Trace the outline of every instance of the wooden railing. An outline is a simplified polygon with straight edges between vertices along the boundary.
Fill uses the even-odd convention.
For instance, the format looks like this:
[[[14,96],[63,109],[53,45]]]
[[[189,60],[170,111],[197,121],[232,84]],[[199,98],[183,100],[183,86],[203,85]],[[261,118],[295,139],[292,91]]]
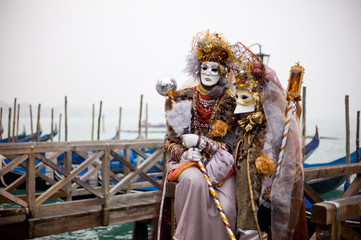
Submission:
[[[305,180],[324,178],[330,178],[340,176],[344,176],[356,174],[356,177],[340,199],[331,201],[324,201],[321,196],[316,193],[306,182],[304,185],[304,189],[305,197],[313,204],[311,210],[311,219],[316,225],[316,231],[310,239],[325,240],[333,240],[342,238],[347,240],[356,239],[361,239],[360,230],[360,222],[358,222],[358,231],[351,227],[346,220],[361,216],[361,196],[353,196],[361,190],[361,163],[356,163],[352,164],[348,164],[324,167],[320,167],[308,168],[304,170]]]
[[[0,188],[0,203],[17,203],[12,208],[0,209],[0,236],[5,239],[31,238],[88,228],[131,221],[138,221],[152,218],[157,195],[162,180],[156,180],[149,171],[152,167],[158,168],[161,179],[163,167],[158,163],[164,157],[163,140],[134,140],[130,141],[118,140],[117,141],[29,143],[0,144],[0,157],[10,159],[9,163],[0,169],[0,178],[10,173],[14,167],[20,166],[26,169],[26,173],[20,176],[8,186]],[[340,239],[341,235],[345,239],[361,239],[360,235],[348,225],[346,220],[360,215],[361,197],[353,197],[361,188],[361,163],[334,166],[310,168],[305,169],[305,180],[358,174],[340,200],[326,202],[306,183],[304,184],[305,196],[312,204],[312,220],[316,225],[316,231],[311,239]],[[48,167],[58,173],[58,178],[52,178],[39,171],[44,167]],[[124,166],[121,175],[110,166],[110,161],[120,161]],[[46,190],[39,191],[36,182],[38,178],[46,182],[48,186]],[[101,175],[101,183],[94,186],[88,182],[95,175]],[[25,183],[25,194],[19,195],[13,194],[13,190]],[[74,165],[72,157],[75,153],[83,159],[79,165]],[[139,157],[135,165],[131,163],[131,151],[135,152]],[[64,161],[60,164],[56,160],[61,154],[65,155]],[[155,186],[154,191],[142,191],[138,190]],[[62,199],[61,202],[47,203],[52,199]],[[153,149],[152,153],[147,152],[146,149]],[[146,181],[137,182],[141,178]],[[83,173],[86,168],[87,172]]]
[[[164,157],[163,140],[130,140],[73,142],[25,143],[0,144],[0,157],[12,160],[0,169],[0,178],[11,172],[13,168],[19,166],[27,170],[8,186],[0,188],[0,203],[15,203],[19,206],[0,210],[0,236],[5,236],[17,238],[31,238],[92,227],[147,219],[152,217],[154,204],[156,200],[157,193],[161,183],[163,168],[161,161]],[[39,171],[46,166],[55,172],[58,178],[52,178]],[[12,191],[25,183],[25,195],[14,195]],[[116,170],[110,167],[110,161],[119,161],[125,167]],[[40,178],[49,186],[44,190],[38,189],[36,183]],[[83,159],[78,165],[74,165],[72,157],[74,153]],[[131,163],[131,150],[137,154],[136,163]],[[92,185],[90,180],[96,175],[99,180],[99,184]],[[53,198],[65,200],[57,203],[46,203]],[[64,161],[60,163],[56,159],[64,153]],[[155,171],[150,172],[151,167]],[[141,177],[143,181],[138,181]]]

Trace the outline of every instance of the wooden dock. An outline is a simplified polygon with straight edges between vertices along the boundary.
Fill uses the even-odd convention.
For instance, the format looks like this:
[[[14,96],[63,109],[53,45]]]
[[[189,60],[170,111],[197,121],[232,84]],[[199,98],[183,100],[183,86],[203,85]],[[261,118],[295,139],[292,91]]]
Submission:
[[[17,166],[22,166],[27,170],[24,175],[5,188],[0,188],[0,203],[14,202],[19,206],[0,210],[0,233],[1,239],[27,239],[100,226],[152,219],[158,190],[140,191],[136,189],[155,187],[160,187],[161,180],[156,180],[146,171],[155,166],[162,173],[163,168],[158,162],[164,157],[163,140],[137,140],[131,141],[117,140],[115,141],[61,142],[39,143],[16,143],[0,145],[0,156],[13,160],[0,170],[0,178]],[[110,161],[115,159],[124,165],[123,177],[114,173],[110,167]],[[45,165],[62,175],[61,179],[53,179],[40,172]],[[44,180],[49,184],[49,188],[39,192],[35,183],[36,177]],[[101,173],[101,183],[98,187],[90,185],[88,180],[96,173]],[[13,195],[12,191],[24,182],[26,183],[26,195]],[[139,155],[139,163],[136,167],[130,163],[130,153],[131,149]],[[85,159],[79,166],[72,165],[72,156],[73,152]],[[63,165],[56,164],[56,158],[64,152],[65,157]],[[63,201],[54,203],[45,203],[50,199],[63,199]],[[90,166],[91,170],[81,176],[78,174]],[[144,153],[145,149],[155,149],[151,155]],[[147,181],[136,182],[141,177]],[[124,151],[123,157],[118,153]]]
[[[0,210],[0,233],[1,239],[26,239],[83,229],[127,222],[150,220],[154,212],[154,206],[158,192],[157,190],[147,191],[140,191],[139,189],[153,186],[160,188],[161,180],[155,180],[147,170],[155,166],[160,172],[164,169],[158,162],[165,157],[162,140],[117,140],[109,141],[26,143],[0,144],[0,157],[13,160],[0,170],[0,178],[17,166],[21,166],[26,169],[26,173],[8,186],[0,189],[0,203],[15,203],[19,206]],[[304,195],[312,204],[311,219],[315,226],[315,234],[308,229],[311,239],[343,239],[361,239],[359,232],[347,224],[347,220],[361,215],[361,196],[354,196],[361,188],[361,163],[356,163],[327,167],[305,168],[305,180],[335,177],[356,174],[356,178],[340,200],[325,201],[305,182]],[[64,177],[58,179],[50,178],[39,170],[45,166],[49,167]],[[124,164],[123,176],[119,176],[110,166],[110,160],[115,160]],[[93,187],[88,181],[94,173],[101,174],[101,184]],[[35,178],[41,178],[50,185],[46,190],[38,191]],[[130,163],[130,153],[131,149],[142,157],[136,166]],[[23,195],[15,195],[11,192],[25,182],[27,192]],[[80,165],[72,166],[72,156],[73,152],[85,159]],[[64,162],[59,165],[55,161],[61,153],[65,154]],[[56,198],[63,201],[49,204],[48,200]],[[92,165],[87,174],[78,175],[85,169]],[[154,149],[153,154],[146,154],[145,149]],[[140,177],[147,181],[136,182]],[[123,157],[118,153],[124,151]],[[174,194],[167,194],[169,198]]]
[[[330,201],[326,201],[319,195],[306,183],[304,183],[304,196],[313,204],[311,210],[311,219],[315,226],[315,233],[311,232],[311,240],[336,240],[343,239],[348,240],[361,239],[360,230],[360,221],[358,221],[358,225],[356,228],[349,225],[347,220],[361,216],[361,195],[354,196],[361,190],[361,163],[359,163],[337,165],[324,167],[318,167],[308,168],[304,170],[304,178],[305,180],[329,178],[339,176],[348,176],[356,173],[356,177],[340,199]],[[308,229],[309,233],[311,229]]]

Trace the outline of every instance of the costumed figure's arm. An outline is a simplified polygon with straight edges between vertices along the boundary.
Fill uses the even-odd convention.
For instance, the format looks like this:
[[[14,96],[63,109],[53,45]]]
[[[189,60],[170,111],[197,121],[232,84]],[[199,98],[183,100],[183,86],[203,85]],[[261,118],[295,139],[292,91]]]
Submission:
[[[206,169],[211,181],[213,185],[217,185],[222,183],[226,178],[232,174],[234,159],[232,155],[228,150],[225,144],[211,139],[207,137],[194,134],[186,134],[182,135],[183,145],[190,149],[194,148],[196,149],[200,149],[202,154],[202,161]]]
[[[168,159],[167,166],[167,170],[170,171],[174,170],[178,168],[187,167],[193,165],[195,165],[195,163],[190,161],[197,161],[202,158],[201,151],[200,149],[196,148],[188,148],[180,144],[167,140],[164,146],[167,153],[169,154],[170,158]],[[177,180],[172,178],[171,177],[170,181],[175,180]]]

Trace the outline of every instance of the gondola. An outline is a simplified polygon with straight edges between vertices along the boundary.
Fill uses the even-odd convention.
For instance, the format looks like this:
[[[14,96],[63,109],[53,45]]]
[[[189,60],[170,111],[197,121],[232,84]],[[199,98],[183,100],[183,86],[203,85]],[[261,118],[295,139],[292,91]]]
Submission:
[[[329,192],[336,189],[343,184],[344,184],[346,179],[345,176],[338,176],[336,177],[329,178],[323,179],[316,179],[305,181],[319,194],[321,194]],[[340,158],[330,162],[324,163],[315,163],[311,164],[307,163],[304,163],[304,168],[317,167],[327,166],[331,166],[343,164],[346,164],[346,156]],[[356,150],[354,152],[350,154],[350,163],[354,163],[357,162]]]
[[[25,173],[26,170],[22,167],[21,166],[17,166],[7,173],[3,175],[0,179],[1,186],[6,187],[9,185]],[[49,188],[50,185],[40,178],[36,178],[36,185],[38,189],[42,189],[43,190]],[[51,137],[51,133],[44,135],[39,138],[39,141],[44,142],[48,141]],[[33,141],[33,136],[32,138],[31,135],[26,135],[31,137],[28,138],[23,138],[17,141],[18,142],[28,142]],[[1,164],[0,168],[1,168],[10,162],[11,160],[4,158],[5,159],[1,159],[0,165]],[[48,174],[49,170],[50,169],[45,167],[40,170],[40,172],[44,174]],[[53,129],[53,136],[57,135],[58,131],[56,127],[54,131]],[[25,187],[25,182],[18,187],[20,189],[24,189]],[[36,159],[36,163],[37,165],[40,161]],[[43,155],[45,154],[43,153],[39,153]]]
[[[19,133],[18,137],[14,139],[16,140],[13,142],[24,142],[35,141],[37,133],[31,134],[26,135],[26,131],[24,129],[23,131],[20,135]],[[8,138],[0,140],[0,143],[12,143],[12,138],[10,138],[10,142]],[[42,132],[41,128],[39,131],[39,136],[41,136]]]
[[[310,142],[305,146],[305,158],[304,160],[308,159],[314,151],[318,148],[320,141],[319,135],[318,132],[318,128],[316,125],[316,132],[314,136]]]
[[[25,138],[26,137],[27,137],[25,129],[24,129],[21,134],[20,134],[16,137],[13,139],[17,140],[21,140]],[[10,140],[9,138],[2,139],[1,138],[0,143],[7,143],[11,142],[10,143],[12,142],[12,138],[10,136]]]

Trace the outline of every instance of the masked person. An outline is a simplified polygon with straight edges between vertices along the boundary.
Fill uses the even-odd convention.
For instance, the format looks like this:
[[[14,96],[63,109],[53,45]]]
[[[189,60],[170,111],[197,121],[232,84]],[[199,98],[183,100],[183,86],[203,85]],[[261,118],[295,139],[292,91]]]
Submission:
[[[235,160],[237,212],[237,240],[275,239],[279,240],[298,239],[307,239],[307,229],[305,225],[305,212],[300,210],[303,203],[303,168],[298,123],[295,118],[291,119],[287,142],[284,151],[283,164],[279,174],[275,176],[275,167],[277,166],[284,126],[284,115],[287,103],[285,93],[274,71],[266,66],[247,48],[243,44],[239,43],[234,46],[233,55],[239,60],[233,68],[235,72],[234,84],[236,93],[238,97],[233,130],[237,136],[234,152]],[[301,232],[294,233],[297,224]]]
[[[236,104],[235,99],[228,90],[229,86],[228,81],[229,66],[233,58],[230,45],[221,34],[213,34],[207,31],[198,33],[193,41],[191,55],[187,61],[187,69],[196,82],[195,86],[176,91],[167,99],[165,104],[166,114],[167,135],[165,143],[165,148],[170,157],[167,162],[168,180],[176,183],[174,209],[175,210],[176,228],[173,239],[184,240],[194,240],[205,239],[210,240],[229,239],[228,234],[217,209],[210,194],[206,180],[199,169],[197,161],[201,160],[204,165],[233,231],[235,230],[235,217],[236,217],[234,184],[235,180],[233,173],[234,160],[232,154],[234,142],[229,131],[234,110]]]

